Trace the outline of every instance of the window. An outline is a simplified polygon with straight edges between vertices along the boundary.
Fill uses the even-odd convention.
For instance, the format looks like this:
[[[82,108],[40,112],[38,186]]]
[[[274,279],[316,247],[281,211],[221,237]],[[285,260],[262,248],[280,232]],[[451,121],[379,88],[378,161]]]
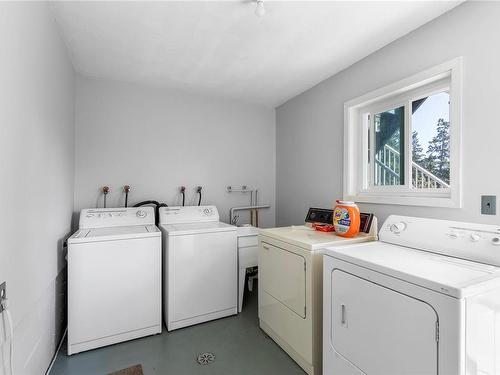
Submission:
[[[411,130],[412,188],[419,189],[429,189],[433,188],[446,189],[450,188],[450,134],[449,105],[450,101],[449,90],[447,90],[412,101]]]
[[[403,106],[397,108],[386,110],[382,112],[368,115],[369,121],[373,116],[373,122],[367,132],[373,132],[374,138],[373,154],[369,156],[368,161],[373,160],[372,166],[374,178],[372,182],[374,186],[380,186],[403,185],[405,180],[404,175],[405,168],[404,167],[405,158],[404,151],[404,127],[405,107]]]
[[[449,207],[460,207],[460,181],[461,75],[461,58],[449,62],[356,99],[350,101],[345,104],[345,154],[344,198],[361,202]]]

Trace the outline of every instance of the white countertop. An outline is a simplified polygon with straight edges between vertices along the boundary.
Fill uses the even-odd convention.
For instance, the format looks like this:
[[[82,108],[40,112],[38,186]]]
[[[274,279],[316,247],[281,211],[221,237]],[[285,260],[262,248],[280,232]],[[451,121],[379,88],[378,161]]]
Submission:
[[[245,226],[237,227],[237,237],[256,236],[259,234],[259,228],[253,226],[247,225],[249,226]]]

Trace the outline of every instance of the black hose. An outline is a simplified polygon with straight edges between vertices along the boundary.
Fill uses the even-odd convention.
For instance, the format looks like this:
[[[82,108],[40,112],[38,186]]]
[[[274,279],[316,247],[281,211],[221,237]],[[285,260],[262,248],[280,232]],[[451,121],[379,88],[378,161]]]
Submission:
[[[182,192],[182,206],[185,206],[185,192]]]
[[[102,188],[102,192],[104,196],[103,199],[103,207],[106,208],[107,204],[107,194],[108,194],[110,190],[108,186],[103,186]]]
[[[154,200],[147,200],[135,204],[133,207],[138,207],[146,205],[153,204],[156,206],[159,206],[159,202],[158,202]]]
[[[128,196],[131,189],[129,185],[125,185],[124,187],[123,185],[123,190],[125,194],[125,202],[124,207],[127,208],[128,206]]]
[[[199,193],[199,195],[198,206],[202,205],[201,204],[202,197],[201,188],[198,193]]]

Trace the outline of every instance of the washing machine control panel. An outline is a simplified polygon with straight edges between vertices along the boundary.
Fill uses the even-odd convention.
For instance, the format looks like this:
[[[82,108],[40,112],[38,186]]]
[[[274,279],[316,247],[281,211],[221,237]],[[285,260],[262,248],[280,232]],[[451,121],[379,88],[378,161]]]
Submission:
[[[398,234],[399,234],[405,230],[406,228],[406,223],[402,221],[400,222],[399,222],[391,224],[389,228],[391,232]]]
[[[214,215],[214,212],[212,208],[208,207],[206,208],[205,208],[201,211],[204,216],[210,216]]]
[[[136,212],[136,216],[140,218],[145,218],[147,215],[147,211],[143,210],[139,210]]]
[[[107,208],[85,209],[81,211],[79,225],[80,229],[87,228],[111,227],[118,226],[126,226],[142,224],[147,225],[154,224],[154,207],[139,207],[137,208]]]
[[[191,223],[213,221],[219,221],[219,215],[216,206],[182,206],[178,207],[160,207],[159,214],[160,224],[166,224]]]
[[[460,227],[450,227],[447,234],[450,239],[475,243],[486,242],[494,246],[500,246],[500,229],[491,231],[492,230],[484,230],[472,228]]]
[[[420,250],[424,250],[436,253],[493,265],[500,267],[500,226],[483,224],[459,222],[426,218],[420,218],[391,215],[386,220],[379,233],[379,239],[382,241]]]
[[[90,219],[93,218],[97,218],[101,219],[117,217],[127,216],[127,212],[122,211],[118,212],[92,212],[90,211],[85,214],[85,217]]]

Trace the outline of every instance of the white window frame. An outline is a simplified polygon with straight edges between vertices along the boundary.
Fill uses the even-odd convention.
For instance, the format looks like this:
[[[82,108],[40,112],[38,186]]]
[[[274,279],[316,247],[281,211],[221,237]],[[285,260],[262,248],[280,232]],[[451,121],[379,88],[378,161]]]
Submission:
[[[462,204],[461,182],[461,132],[462,110],[462,58],[459,57],[349,101],[344,104],[344,199],[358,202],[369,203],[460,208]],[[448,90],[450,98],[450,188],[441,188],[411,189],[411,170],[409,169],[411,153],[405,159],[405,185],[381,186],[371,186],[370,182],[373,171],[374,141],[375,137],[372,133],[370,149],[372,154],[371,164],[368,164],[368,128],[373,122],[373,116],[368,124],[366,113],[379,113],[385,110],[405,106],[405,141],[406,149],[411,150],[411,115],[408,110],[413,100]]]

